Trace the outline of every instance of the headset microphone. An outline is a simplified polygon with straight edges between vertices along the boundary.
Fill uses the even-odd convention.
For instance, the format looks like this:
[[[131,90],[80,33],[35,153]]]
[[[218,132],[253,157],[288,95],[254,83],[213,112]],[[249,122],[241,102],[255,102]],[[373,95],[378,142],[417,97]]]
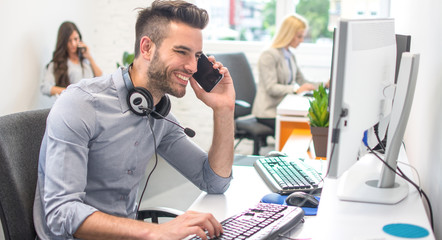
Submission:
[[[165,120],[181,128],[187,136],[192,138],[196,135],[195,131],[189,128],[185,128],[179,124],[167,118],[155,111],[141,106],[137,107],[144,112],[145,112],[146,115],[150,114],[154,115],[158,118],[164,119]]]

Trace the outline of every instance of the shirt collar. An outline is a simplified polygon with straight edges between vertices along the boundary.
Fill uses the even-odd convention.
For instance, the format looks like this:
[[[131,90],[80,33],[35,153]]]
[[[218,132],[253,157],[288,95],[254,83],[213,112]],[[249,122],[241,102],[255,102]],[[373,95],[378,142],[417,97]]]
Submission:
[[[124,67],[119,67],[112,75],[112,79],[116,88],[116,90],[120,104],[121,109],[122,113],[124,113],[129,110],[129,107],[127,101],[128,90],[125,85],[124,82],[122,75],[122,71]]]
[[[288,49],[284,48],[280,48],[282,49],[282,52],[284,56],[286,59],[290,59],[292,54],[291,53]]]

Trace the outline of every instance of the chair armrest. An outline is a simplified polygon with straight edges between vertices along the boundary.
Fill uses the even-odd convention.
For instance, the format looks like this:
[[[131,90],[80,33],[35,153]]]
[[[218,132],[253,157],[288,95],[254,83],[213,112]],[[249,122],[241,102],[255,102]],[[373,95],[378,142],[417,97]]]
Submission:
[[[184,212],[179,210],[165,207],[150,207],[139,211],[137,216],[137,220],[142,220],[151,218],[153,223],[158,223],[158,218],[161,217],[169,217],[173,218],[184,213]]]
[[[235,100],[235,105],[242,106],[240,107],[246,108],[250,108],[251,106],[251,104],[243,100]]]

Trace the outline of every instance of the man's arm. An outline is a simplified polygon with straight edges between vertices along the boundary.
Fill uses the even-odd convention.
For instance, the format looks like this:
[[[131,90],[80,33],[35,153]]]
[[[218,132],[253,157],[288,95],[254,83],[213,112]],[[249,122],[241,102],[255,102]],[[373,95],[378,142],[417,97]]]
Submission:
[[[234,148],[234,116],[233,111],[223,110],[214,111],[214,130],[211,147],[209,151],[209,162],[211,167],[215,173],[222,177],[228,177],[231,175],[231,171],[233,162]]]
[[[200,213],[189,211],[166,223],[158,224],[149,223],[142,221],[118,217],[117,217],[100,212],[95,212],[88,217],[84,221],[77,230],[74,236],[81,239],[143,239],[182,239],[190,235],[196,234],[203,239],[207,239],[204,229],[207,230],[210,236],[219,236],[222,232],[222,227],[210,213]]]
[[[219,62],[215,62],[214,57],[210,55],[209,60],[214,62],[213,68],[218,68],[221,74],[224,74],[224,78],[219,83],[210,93],[205,92],[196,82],[192,77],[190,83],[197,97],[207,105],[213,109],[214,125],[214,131],[212,143],[209,153],[209,162],[211,167],[215,173],[222,177],[230,177],[233,163],[234,148],[234,118],[235,96],[235,92],[232,79],[228,70]]]

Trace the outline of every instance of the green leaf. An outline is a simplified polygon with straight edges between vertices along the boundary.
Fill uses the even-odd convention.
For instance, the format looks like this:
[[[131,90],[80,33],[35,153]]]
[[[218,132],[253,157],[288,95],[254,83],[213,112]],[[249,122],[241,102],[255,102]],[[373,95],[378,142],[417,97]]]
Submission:
[[[133,62],[134,58],[134,53],[131,53],[131,54],[126,51],[123,54],[122,60],[122,64],[121,64],[117,62],[117,68],[121,66],[125,66],[126,67],[128,66]]]
[[[313,92],[313,100],[309,100],[310,106],[308,113],[308,116],[310,121],[310,125],[316,127],[328,127],[329,123],[328,100],[328,95],[326,90],[322,84],[318,87],[318,89]]]

